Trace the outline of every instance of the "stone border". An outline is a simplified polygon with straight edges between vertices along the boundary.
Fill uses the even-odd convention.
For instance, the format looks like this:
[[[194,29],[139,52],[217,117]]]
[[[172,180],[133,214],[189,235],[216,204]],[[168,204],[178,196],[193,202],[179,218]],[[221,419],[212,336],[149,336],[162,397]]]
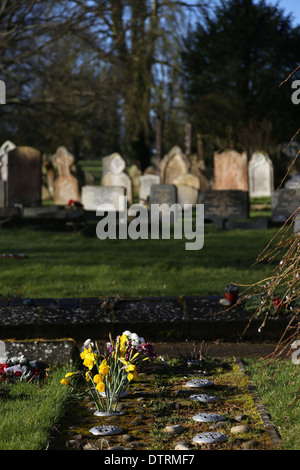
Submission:
[[[279,447],[281,443],[281,437],[279,433],[271,421],[265,407],[258,396],[257,391],[255,385],[250,382],[248,385],[248,390],[252,396],[256,407],[260,415],[262,421],[275,449]],[[244,375],[249,379],[249,376],[245,369],[244,364],[241,358],[234,358],[237,364]]]

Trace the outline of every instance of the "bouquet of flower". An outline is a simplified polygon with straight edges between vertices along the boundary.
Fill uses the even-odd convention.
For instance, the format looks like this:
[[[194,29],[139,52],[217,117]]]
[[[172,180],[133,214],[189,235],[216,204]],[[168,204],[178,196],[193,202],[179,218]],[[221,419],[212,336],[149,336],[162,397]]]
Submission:
[[[21,381],[25,380],[29,381],[39,379],[41,374],[45,369],[47,365],[33,361],[29,361],[22,355],[10,358],[0,358],[0,380],[14,380],[16,379]]]
[[[110,340],[106,345],[106,352],[101,356],[97,343],[96,345],[89,339],[84,344],[80,355],[83,362],[84,370],[84,378],[87,386],[86,393],[91,397],[95,404],[98,411],[105,411],[109,413],[116,410],[117,405],[122,394],[126,393],[126,389],[131,381],[137,377],[137,364],[141,361],[155,358],[156,356],[153,349],[150,344],[144,342],[143,338],[140,338],[136,335],[126,331],[122,335],[118,336],[114,342],[110,336]],[[71,377],[76,378],[80,372],[69,372],[61,382],[63,385],[72,385],[75,390],[76,385],[70,382]],[[148,351],[152,354],[150,356],[146,355]]]

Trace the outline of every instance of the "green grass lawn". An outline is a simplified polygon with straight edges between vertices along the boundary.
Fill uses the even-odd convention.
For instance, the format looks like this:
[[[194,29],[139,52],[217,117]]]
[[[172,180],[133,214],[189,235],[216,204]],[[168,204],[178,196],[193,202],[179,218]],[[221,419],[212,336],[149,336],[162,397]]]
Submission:
[[[90,234],[70,232],[57,232],[27,228],[0,230],[0,294],[5,297],[77,297],[122,295],[127,296],[153,296],[204,295],[223,294],[225,286],[230,282],[244,285],[248,285],[265,278],[271,273],[273,267],[265,264],[252,265],[258,256],[276,232],[276,228],[265,231],[242,230],[226,231],[219,230],[210,225],[205,225],[204,247],[198,251],[187,251],[185,247],[186,239],[174,240],[140,240],[99,240],[93,227]],[[21,260],[2,258],[3,253],[25,253],[29,258]]]

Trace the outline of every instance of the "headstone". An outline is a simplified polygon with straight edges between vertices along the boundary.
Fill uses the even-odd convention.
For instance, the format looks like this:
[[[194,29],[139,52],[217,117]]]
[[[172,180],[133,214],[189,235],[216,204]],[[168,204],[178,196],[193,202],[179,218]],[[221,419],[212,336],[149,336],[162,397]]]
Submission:
[[[271,204],[272,220],[275,222],[285,222],[300,206],[300,189],[292,190],[284,188],[280,188],[272,193],[271,200]]]
[[[0,180],[0,208],[4,208],[6,205],[6,184],[5,182]]]
[[[55,154],[52,159],[54,164],[58,169],[59,176],[54,183],[54,203],[57,205],[66,205],[71,199],[75,201],[80,201],[80,197],[78,189],[78,183],[76,178],[73,175],[72,177],[70,168],[74,161],[74,157],[69,153],[65,147],[61,146],[57,150]]]
[[[131,179],[132,183],[132,188],[134,193],[137,194],[139,193],[139,187],[140,183],[139,181],[140,177],[142,174],[141,170],[139,169],[137,165],[133,164],[128,170],[128,173]]]
[[[130,205],[132,203],[132,185],[130,177],[126,174],[124,170],[126,165],[124,159],[117,153],[110,155],[105,162],[106,168],[104,173],[102,177],[101,184],[105,186],[115,187],[113,186],[121,187],[125,187],[127,199]]]
[[[98,206],[102,204],[109,204],[113,206],[115,211],[117,212],[121,209],[119,206],[119,196],[125,196],[125,191],[124,187],[115,187],[95,186],[87,185],[82,187],[82,202],[83,206],[86,211],[96,211]]]
[[[159,175],[149,174],[145,174],[139,177],[139,197],[140,203],[144,203],[148,201],[150,197],[151,191],[151,187],[154,185],[160,184],[160,177]]]
[[[284,188],[291,190],[298,189],[300,189],[300,173],[298,173],[294,175],[284,184]]]
[[[213,220],[224,219],[237,219],[248,218],[249,214],[249,201],[248,192],[236,190],[212,190],[201,193],[200,191],[199,202],[204,204],[204,209],[205,219]]]
[[[12,150],[16,148],[16,145],[14,144],[10,141],[6,141],[0,148],[0,180],[4,181],[5,182],[7,181],[8,161],[8,153]]]
[[[274,177],[273,164],[271,160],[266,153],[262,152],[254,152],[249,162],[248,168],[249,186],[249,193],[251,197],[270,197],[274,189]]]
[[[196,205],[198,201],[199,195],[200,185],[200,181],[198,177],[194,175],[190,174],[183,174],[175,178],[173,182],[177,188],[177,193],[178,203],[183,205],[184,204],[189,204]]]
[[[300,234],[300,214],[297,214],[294,221],[294,234],[295,236],[299,236]]]
[[[177,201],[176,187],[174,185],[162,184],[156,184],[151,186],[150,200],[150,204],[166,204],[171,205],[176,203]]]
[[[41,167],[41,153],[37,149],[23,146],[25,147],[17,147],[9,152],[8,157],[7,188],[7,205],[21,204],[25,206],[40,205],[41,201],[41,188],[42,184]]]
[[[241,154],[233,150],[227,150],[220,154],[214,152],[214,190],[233,190],[248,191],[248,169],[247,154],[244,152]]]
[[[174,179],[180,175],[188,173],[190,164],[188,158],[184,155],[179,147],[177,145],[171,149],[167,155],[165,155],[161,162],[160,166],[160,170],[161,182],[164,184],[173,184]]]

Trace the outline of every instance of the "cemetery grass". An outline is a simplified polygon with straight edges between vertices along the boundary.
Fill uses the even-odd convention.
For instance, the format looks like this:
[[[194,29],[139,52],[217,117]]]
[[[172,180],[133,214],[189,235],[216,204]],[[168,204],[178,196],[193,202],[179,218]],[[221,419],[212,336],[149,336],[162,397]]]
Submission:
[[[278,431],[282,439],[284,450],[300,450],[299,444],[300,440],[299,401],[300,381],[299,366],[292,363],[291,359],[275,360],[269,362],[266,360],[255,360],[251,358],[245,358],[244,361],[246,370],[257,390],[260,398],[271,417],[272,422]]]
[[[205,224],[204,247],[197,251],[189,251],[185,249],[186,239],[134,240],[99,240],[96,235],[96,225],[90,225],[88,231],[70,232],[43,230],[27,227],[0,230],[0,294],[4,297],[38,298],[45,297],[68,297],[137,296],[222,295],[227,284],[231,282],[241,285],[240,291],[248,286],[269,276],[275,266],[262,263],[256,264],[257,257],[277,232],[276,227],[265,231],[245,230],[222,231]],[[22,253],[28,255],[25,259],[3,258],[1,254],[13,254]]]
[[[69,388],[59,386],[60,379],[70,368],[60,367],[54,367],[50,370],[48,379],[44,379],[43,381],[31,382],[0,383],[0,403],[1,409],[0,432],[0,450],[39,450],[47,448],[48,442],[55,427],[59,423],[66,412],[68,406],[69,396]]]

